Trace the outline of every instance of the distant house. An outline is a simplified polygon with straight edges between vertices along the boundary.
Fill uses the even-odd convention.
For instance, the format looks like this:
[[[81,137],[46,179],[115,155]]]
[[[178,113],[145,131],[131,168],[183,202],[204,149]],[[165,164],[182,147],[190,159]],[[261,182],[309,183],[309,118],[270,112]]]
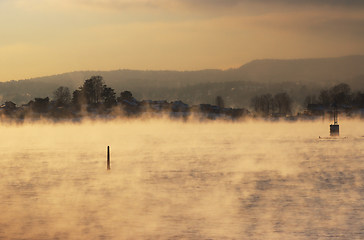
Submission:
[[[131,113],[138,113],[140,109],[139,110],[139,106],[140,102],[134,98],[130,97],[132,98],[124,99],[118,98],[117,105],[126,112]]]
[[[15,110],[17,108],[16,104],[11,101],[7,101],[0,107],[4,109],[8,109]]]
[[[48,97],[45,98],[35,98],[35,100],[34,101],[30,101],[29,104],[31,107],[33,111],[38,112],[47,112],[48,110],[48,106],[50,102]]]
[[[220,114],[221,110],[221,108],[220,107],[209,104],[201,104],[196,107],[195,105],[194,108],[195,109],[200,112],[202,113],[211,114],[211,113],[216,114]]]
[[[189,105],[186,104],[181,101],[174,101],[170,103],[171,107],[171,110],[174,112],[189,112],[190,108]]]
[[[232,117],[233,118],[239,118],[244,116],[248,116],[250,115],[250,111],[248,109],[244,108],[241,109],[237,108],[236,109],[232,108],[225,108],[221,110],[223,111],[222,112],[228,116]]]
[[[309,115],[313,115],[318,116],[324,115],[324,113],[326,109],[322,104],[308,104],[307,110],[307,114]]]
[[[353,111],[353,107],[349,105],[345,104],[338,104],[338,111],[341,112],[345,112],[347,114]]]
[[[16,110],[17,108],[16,104],[11,101],[7,101],[2,105],[0,106],[1,112],[6,114],[10,114]]]
[[[140,106],[142,111],[147,112],[158,112],[165,111],[169,110],[170,106],[170,104],[165,100],[160,100],[156,101],[150,100],[143,100],[143,101],[139,103],[139,107]]]
[[[272,112],[271,117],[276,118],[282,118],[286,117],[286,114],[282,113],[273,113]]]

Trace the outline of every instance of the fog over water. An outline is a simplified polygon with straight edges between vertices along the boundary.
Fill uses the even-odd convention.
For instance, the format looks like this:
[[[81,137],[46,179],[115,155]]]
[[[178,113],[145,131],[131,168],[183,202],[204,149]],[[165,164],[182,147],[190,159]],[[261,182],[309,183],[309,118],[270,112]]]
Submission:
[[[157,119],[153,120],[118,120],[102,122],[64,123],[40,123],[16,125],[1,124],[0,167],[0,239],[318,239],[364,239],[364,130],[362,121],[340,119],[340,138],[329,138],[329,121],[289,122],[244,121],[240,122],[185,122]],[[111,152],[111,171],[106,171],[106,149],[109,145]]]

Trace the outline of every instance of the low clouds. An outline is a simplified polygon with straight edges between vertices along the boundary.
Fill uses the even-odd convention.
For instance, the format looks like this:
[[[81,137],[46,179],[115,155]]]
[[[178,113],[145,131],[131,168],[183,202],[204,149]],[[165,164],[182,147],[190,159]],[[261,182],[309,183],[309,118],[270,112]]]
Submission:
[[[30,0],[0,0],[0,19],[2,23],[3,39],[0,45],[0,50],[6,52],[11,61],[4,59],[2,63],[10,71],[1,73],[4,79],[18,78],[18,68],[24,69],[24,77],[89,69],[102,69],[107,70],[123,68],[138,69],[157,69],[194,70],[208,68],[223,68],[236,67],[258,58],[293,58],[334,57],[355,54],[364,54],[364,0],[359,0],[187,0]],[[25,63],[20,67],[18,59]]]
[[[61,1],[47,0],[14,0],[11,2],[19,7],[28,8],[48,9],[53,8],[58,8],[62,5],[62,9],[77,9],[81,8],[93,11],[101,11],[105,10],[120,11],[156,11],[170,12],[176,14],[188,14],[192,13],[197,14],[230,15],[262,15],[279,12],[279,13],[310,11],[335,11],[339,10],[342,11],[359,12],[364,11],[364,0],[272,0],[65,0]],[[0,2],[9,2],[9,0],[0,0]]]
[[[286,28],[292,31],[291,27],[301,29],[313,29],[327,28],[326,30],[334,29],[336,24],[338,29],[347,30],[351,29],[356,32],[363,30],[361,28],[364,21],[364,1],[360,0],[266,0],[91,0],[72,0],[72,4],[78,4],[89,9],[127,11],[131,11],[135,13],[156,12],[164,14],[173,14],[188,18],[192,15],[206,18],[215,18],[228,17],[237,21],[243,17],[247,22],[264,26],[264,25],[276,28]]]
[[[273,6],[301,7],[306,6],[314,6],[318,7],[322,6],[329,7],[339,7],[350,8],[355,7],[364,8],[364,1],[360,0],[300,0],[196,0],[176,0],[181,3],[184,4],[209,7],[213,6],[220,7],[235,7],[240,5],[244,6],[245,5],[265,5],[266,7]]]
[[[229,9],[233,10],[238,7],[252,7],[253,9],[260,8],[266,8],[265,11],[273,11],[277,10],[277,7],[283,7],[284,9],[302,7],[318,7],[347,8],[364,9],[364,1],[360,0],[294,0],[75,0],[71,1],[87,6],[102,7],[116,9],[138,8],[153,9],[170,9],[182,7],[184,9],[196,9],[202,11],[208,11],[213,9],[218,10],[225,10]]]

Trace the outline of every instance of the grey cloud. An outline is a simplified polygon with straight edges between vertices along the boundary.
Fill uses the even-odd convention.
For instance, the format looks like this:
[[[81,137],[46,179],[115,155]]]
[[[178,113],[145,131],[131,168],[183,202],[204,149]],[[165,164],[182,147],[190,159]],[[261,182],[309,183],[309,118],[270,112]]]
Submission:
[[[264,4],[271,5],[282,4],[288,6],[293,6],[314,5],[318,6],[349,7],[364,7],[364,0],[180,0],[178,1],[187,3],[191,5],[202,6],[236,6],[236,5],[249,3],[250,4]]]
[[[311,7],[327,7],[359,9],[364,9],[364,0],[73,0],[73,2],[77,2],[85,5],[115,9],[127,9],[131,8],[144,9],[168,9],[177,10],[181,7],[186,10],[187,9],[202,11],[203,12],[212,10],[217,11],[230,10],[228,9],[234,10],[238,9],[246,11],[261,12],[279,11],[281,6],[285,10],[290,8]]]
[[[355,20],[349,19],[339,19],[335,20],[332,20],[328,21],[318,24],[314,24],[310,26],[309,25],[309,29],[318,33],[318,34],[329,33],[335,34],[338,37],[344,37],[351,36],[364,40],[364,19],[359,19]]]

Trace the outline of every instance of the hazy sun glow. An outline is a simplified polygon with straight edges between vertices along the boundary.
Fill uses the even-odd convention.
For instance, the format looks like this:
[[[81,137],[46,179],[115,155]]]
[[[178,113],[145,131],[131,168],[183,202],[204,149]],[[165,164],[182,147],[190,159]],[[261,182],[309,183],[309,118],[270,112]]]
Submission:
[[[2,35],[0,42],[1,66],[0,81],[16,80],[79,70],[147,69],[160,70],[196,70],[210,68],[224,69],[241,65],[255,59],[270,58],[289,58],[334,57],[353,54],[364,54],[364,5],[357,1],[307,1],[303,2],[282,0],[266,1],[235,0],[231,1],[197,1],[181,0],[167,1],[127,0],[87,1],[83,0],[69,1],[34,0],[30,1],[18,0],[1,0],[0,5],[0,28]]]

